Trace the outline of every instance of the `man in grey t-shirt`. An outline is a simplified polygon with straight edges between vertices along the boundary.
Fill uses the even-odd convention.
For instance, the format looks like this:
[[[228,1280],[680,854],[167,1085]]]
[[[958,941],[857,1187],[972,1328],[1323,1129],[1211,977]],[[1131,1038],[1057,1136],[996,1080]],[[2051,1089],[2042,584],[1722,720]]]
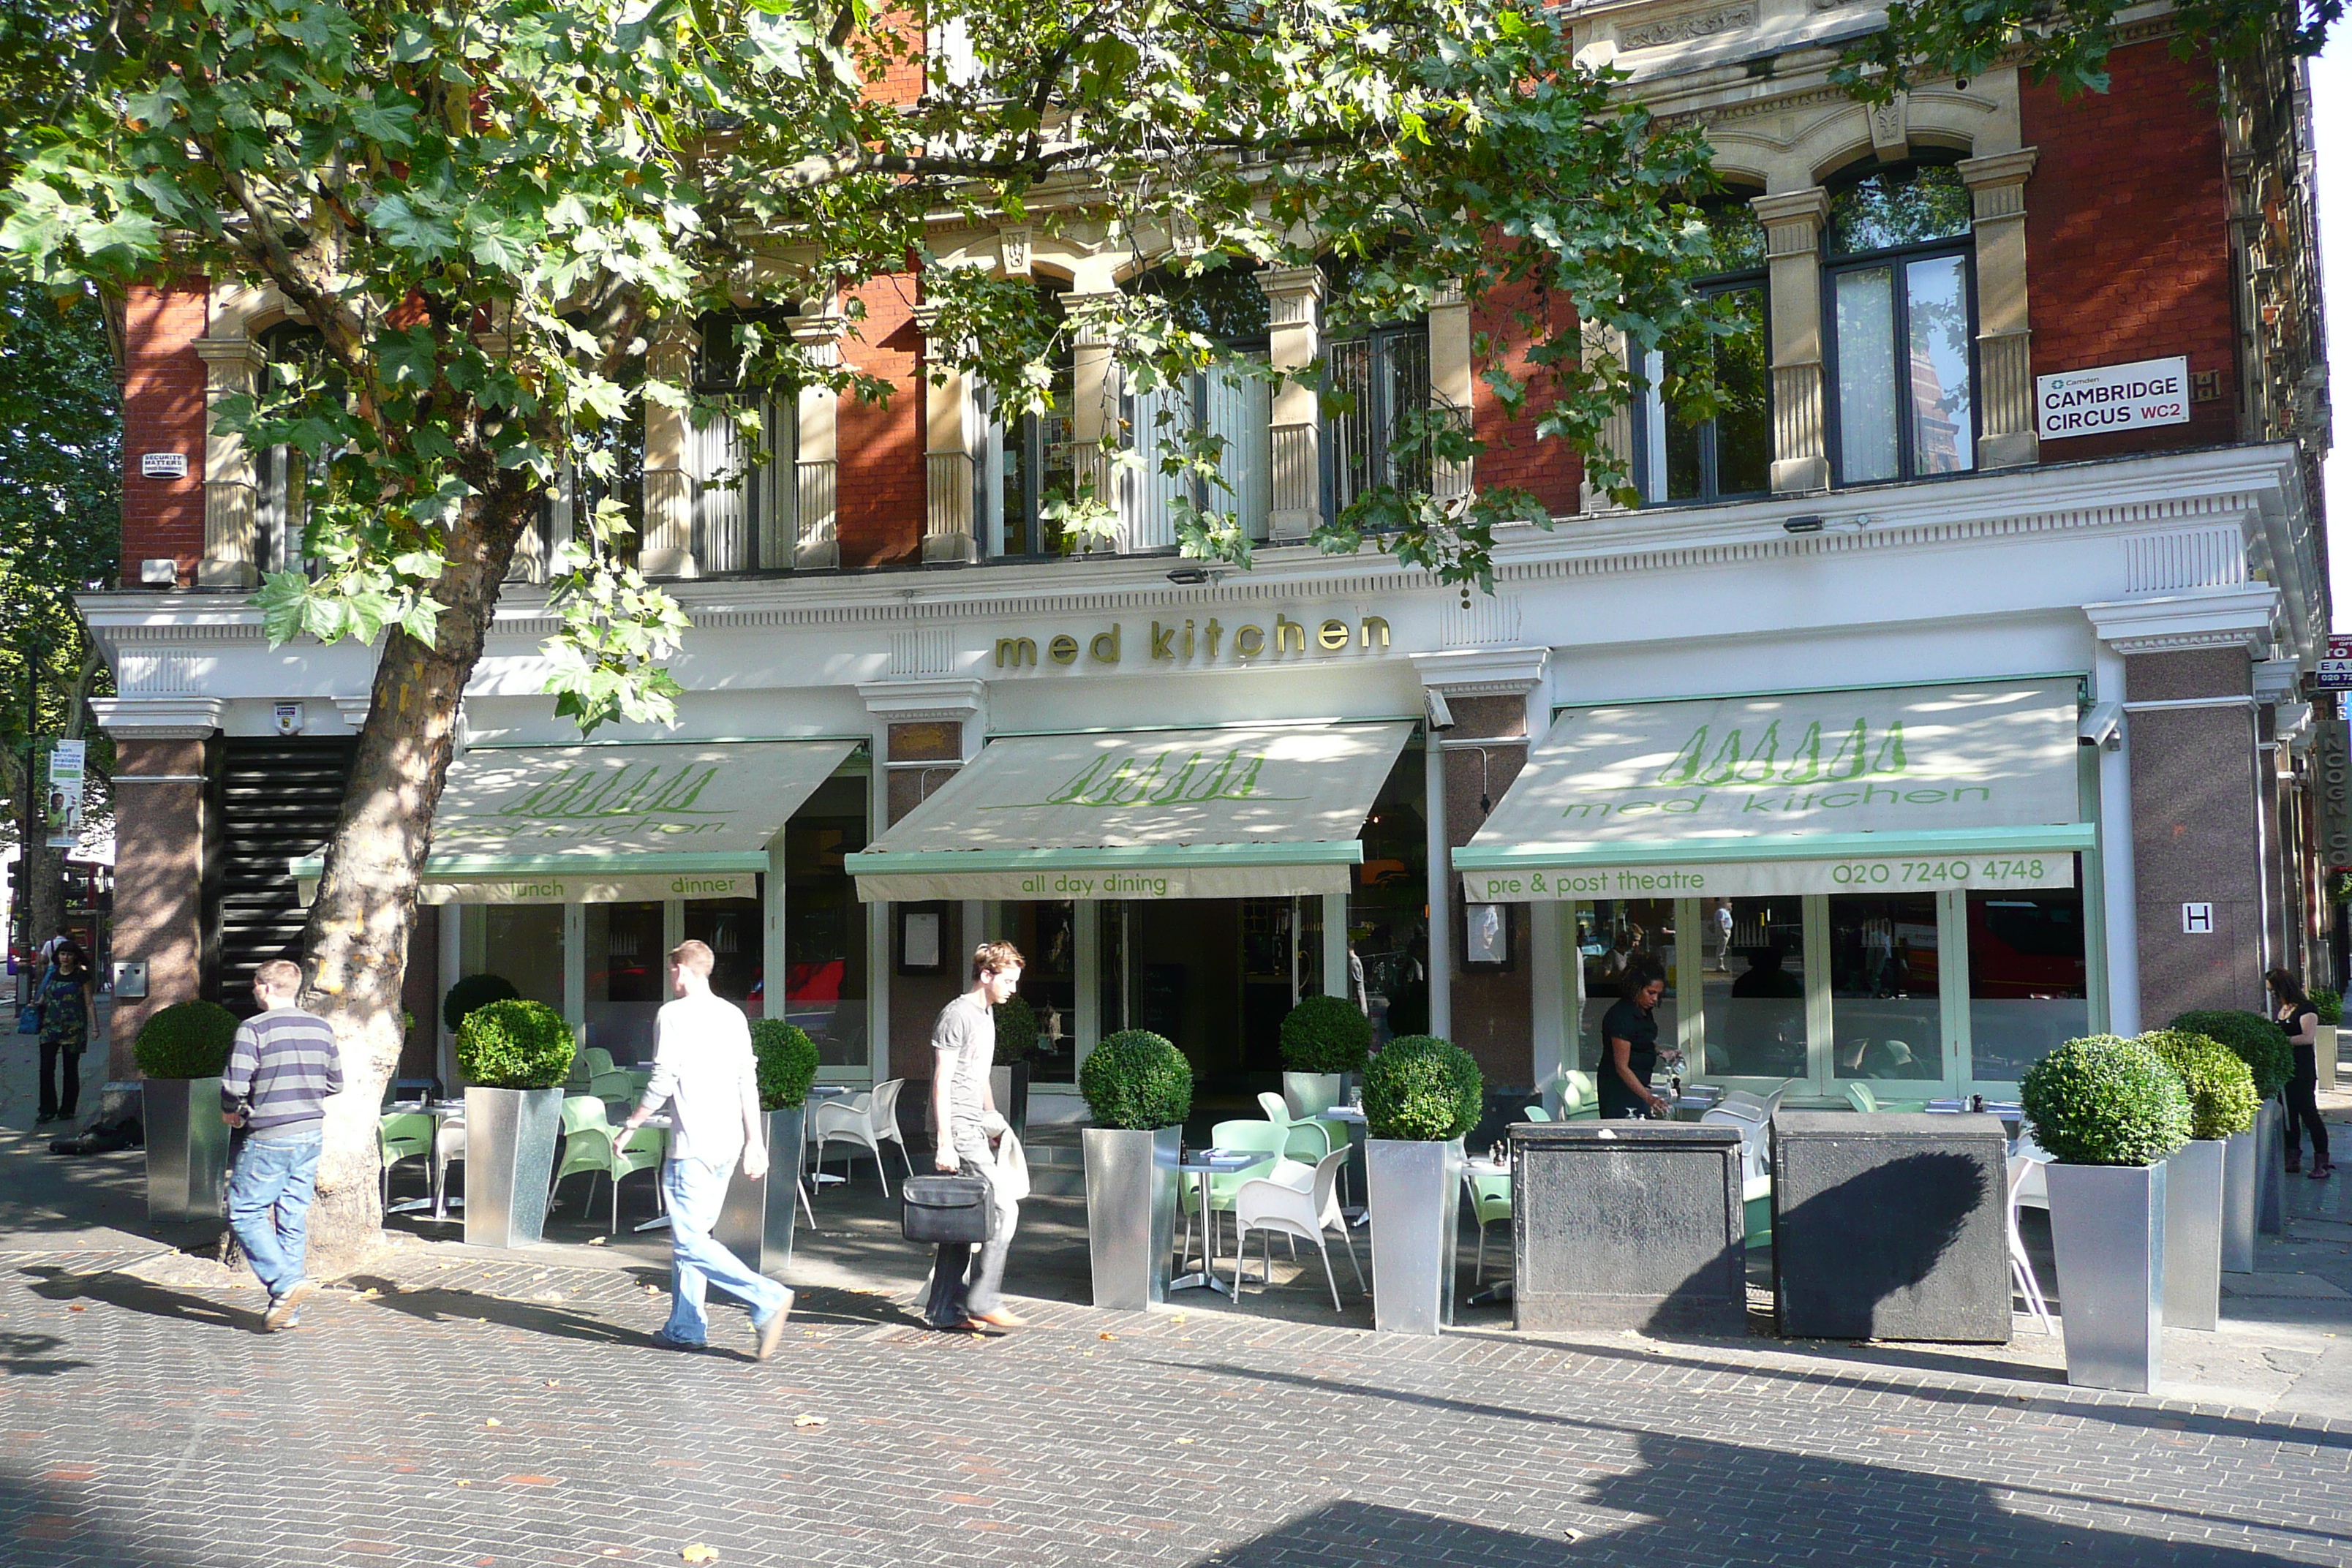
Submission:
[[[935,1024],[932,1114],[938,1170],[989,1179],[995,1194],[992,1139],[1004,1126],[993,1103],[991,1079],[995,1044],[993,1007],[1013,997],[1025,963],[1011,942],[994,942],[982,944],[973,954],[971,988],[942,1009]],[[999,1289],[1018,1215],[1017,1203],[998,1196],[994,1228],[973,1266],[970,1244],[940,1244],[924,1318],[933,1328],[977,1331],[984,1326],[1017,1327],[1024,1321],[1002,1307]]]

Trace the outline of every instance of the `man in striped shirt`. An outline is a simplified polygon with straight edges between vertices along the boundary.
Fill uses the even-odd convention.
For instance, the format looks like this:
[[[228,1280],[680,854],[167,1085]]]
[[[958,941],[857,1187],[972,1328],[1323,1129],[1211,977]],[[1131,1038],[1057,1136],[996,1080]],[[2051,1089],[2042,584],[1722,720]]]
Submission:
[[[258,966],[253,983],[253,996],[261,1012],[239,1026],[223,1084],[224,1119],[231,1128],[244,1127],[247,1133],[230,1176],[226,1203],[229,1224],[252,1268],[271,1296],[264,1324],[273,1331],[297,1324],[300,1302],[318,1288],[305,1274],[307,1213],[313,1196],[321,1144],[324,1098],[343,1089],[339,1047],[328,1023],[295,1005],[303,976],[298,964],[278,959]]]

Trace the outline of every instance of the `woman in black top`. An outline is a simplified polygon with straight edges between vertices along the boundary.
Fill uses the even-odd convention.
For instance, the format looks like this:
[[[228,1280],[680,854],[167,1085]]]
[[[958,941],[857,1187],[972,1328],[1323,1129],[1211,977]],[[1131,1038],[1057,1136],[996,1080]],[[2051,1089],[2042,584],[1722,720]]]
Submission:
[[[2276,1002],[2273,1017],[2287,1034],[2294,1049],[2294,1071],[2286,1086],[2285,1169],[2291,1173],[2302,1169],[2300,1131],[2308,1131],[2314,1153],[2310,1179],[2325,1180],[2333,1171],[2328,1135],[2315,1103],[2317,1012],[2295,977],[2284,968],[2271,970],[2265,976]]]
[[[94,1002],[90,977],[79,946],[69,941],[60,943],[35,994],[40,1019],[38,1027],[39,1104],[35,1125],[75,1118],[78,1110],[81,1058],[88,1046]]]
[[[1660,1117],[1666,1115],[1666,1104],[1648,1086],[1656,1063],[1658,1026],[1653,1014],[1664,993],[1664,978],[1651,966],[1636,965],[1624,977],[1621,1000],[1610,1008],[1601,1022],[1601,1057],[1597,1086],[1600,1114],[1602,1118]]]

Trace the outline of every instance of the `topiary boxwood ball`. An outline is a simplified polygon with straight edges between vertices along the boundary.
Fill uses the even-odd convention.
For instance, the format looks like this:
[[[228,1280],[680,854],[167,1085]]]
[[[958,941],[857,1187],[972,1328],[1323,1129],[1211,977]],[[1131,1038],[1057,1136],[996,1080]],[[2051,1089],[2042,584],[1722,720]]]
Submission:
[[[1192,1071],[1182,1053],[1165,1037],[1147,1030],[1132,1029],[1113,1033],[1092,1049],[1081,1069],[1079,1086],[1097,1126],[1108,1129],[1152,1131],[1182,1123],[1192,1109]]]
[[[556,1010],[539,1002],[510,998],[490,1002],[466,1016],[459,1027],[456,1042],[458,1061],[468,1080],[478,1087],[524,1089],[549,1089],[563,1084],[570,1072],[576,1047],[571,1027]]]
[[[460,1030],[466,1018],[474,1011],[492,1002],[515,998],[520,994],[515,986],[502,976],[493,973],[481,973],[462,977],[449,990],[445,998],[443,1015],[446,1026],[453,1034]]]
[[[1369,1136],[1386,1140],[1442,1141],[1463,1137],[1477,1124],[1483,1110],[1484,1080],[1475,1061],[1464,1049],[1433,1036],[1407,1036],[1393,1040],[1370,1058],[1365,1068],[1363,1104]]]
[[[229,1009],[206,1000],[192,1000],[169,1005],[152,1015],[143,1024],[134,1044],[134,1057],[141,1072],[150,1079],[204,1079],[220,1076],[229,1061],[239,1020]]]
[[[1304,997],[1281,1022],[1278,1039],[1284,1068],[1296,1073],[1340,1074],[1363,1071],[1368,1057],[1372,1035],[1370,1020],[1349,999],[1321,994]]]
[[[2189,1096],[2192,1125],[2190,1137],[2200,1140],[2220,1140],[2251,1130],[2260,1103],[2250,1070],[2235,1054],[2205,1036],[2177,1030],[2150,1031],[2137,1037],[2155,1051],[2181,1080]]]
[[[998,1065],[1008,1065],[1028,1059],[1034,1049],[1039,1037],[1039,1026],[1035,1014],[1026,1000],[1017,994],[992,1008],[996,1039],[994,1059]]]
[[[2258,1094],[2264,1100],[2281,1092],[2294,1071],[2294,1050],[2284,1030],[2274,1022],[2249,1010],[2189,1011],[2173,1018],[2168,1028],[2204,1036],[2231,1050],[2248,1066]]]
[[[777,1019],[764,1018],[752,1021],[750,1027],[757,1065],[759,1090],[762,1110],[772,1111],[801,1105],[806,1100],[819,1067],[818,1047],[800,1026]]]
[[[2077,1165],[2144,1166],[2159,1162],[2189,1142],[2192,1124],[2189,1093],[2172,1068],[2147,1043],[2095,1035],[2066,1042],[2028,1069],[2020,1080],[2021,1097],[2036,1141],[2056,1162]]]

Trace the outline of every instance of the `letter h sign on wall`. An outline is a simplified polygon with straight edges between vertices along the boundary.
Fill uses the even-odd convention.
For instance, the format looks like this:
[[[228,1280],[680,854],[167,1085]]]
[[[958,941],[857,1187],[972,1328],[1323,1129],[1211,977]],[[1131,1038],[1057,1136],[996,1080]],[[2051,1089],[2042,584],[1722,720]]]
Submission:
[[[2181,907],[2182,931],[2184,934],[2212,934],[2214,931],[2213,906],[2209,902],[2184,902]]]

